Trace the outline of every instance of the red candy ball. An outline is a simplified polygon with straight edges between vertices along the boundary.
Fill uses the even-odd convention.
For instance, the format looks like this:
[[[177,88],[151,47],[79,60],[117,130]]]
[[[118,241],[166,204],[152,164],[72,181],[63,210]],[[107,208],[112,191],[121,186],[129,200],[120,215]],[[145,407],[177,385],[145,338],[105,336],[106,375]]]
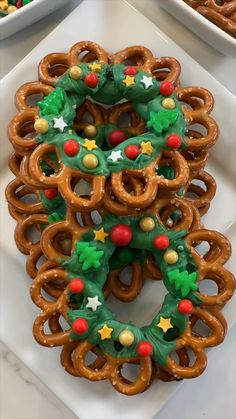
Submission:
[[[87,86],[91,88],[95,88],[97,85],[99,81],[99,79],[97,75],[98,74],[92,73],[90,73],[85,76],[84,81]]]
[[[79,146],[78,142],[73,139],[70,139],[66,141],[63,146],[64,151],[67,156],[72,157],[78,154],[80,146]]]
[[[153,351],[153,347],[152,347],[151,343],[150,343],[147,341],[143,341],[139,343],[137,347],[137,351],[140,356],[149,356],[151,355]]]
[[[73,331],[78,334],[84,334],[88,329],[88,322],[83,318],[78,318],[73,322],[72,327]]]
[[[178,304],[178,311],[182,314],[191,314],[192,310],[193,310],[193,306],[192,302],[188,299],[185,299],[181,300]]]
[[[58,190],[55,188],[51,188],[44,190],[44,194],[46,198],[50,200],[54,199],[57,195],[58,194]]]
[[[163,81],[160,86],[160,93],[164,96],[170,96],[174,91],[174,87],[173,83],[167,81]]]
[[[157,248],[159,250],[163,250],[167,248],[169,244],[169,240],[168,236],[164,235],[159,235],[154,238],[154,244],[155,248]]]
[[[125,149],[125,153],[128,158],[132,160],[135,160],[140,153],[140,150],[138,146],[134,144],[130,144],[132,145],[128,145]]]
[[[131,242],[132,238],[132,231],[130,227],[128,225],[124,224],[118,224],[112,228],[111,233],[111,241],[117,246],[126,246]]]
[[[74,278],[69,284],[69,288],[71,292],[75,293],[79,293],[83,291],[84,287],[84,281],[82,279],[78,278]]]
[[[182,142],[182,140],[180,136],[176,134],[171,134],[167,139],[167,143],[168,147],[170,147],[176,149],[180,147]]]
[[[138,72],[136,67],[134,66],[129,66],[124,70],[124,74],[132,76],[132,75],[136,75],[137,73]]]
[[[112,131],[109,136],[109,142],[111,146],[115,147],[122,142],[127,139],[127,136],[125,132],[119,129]]]

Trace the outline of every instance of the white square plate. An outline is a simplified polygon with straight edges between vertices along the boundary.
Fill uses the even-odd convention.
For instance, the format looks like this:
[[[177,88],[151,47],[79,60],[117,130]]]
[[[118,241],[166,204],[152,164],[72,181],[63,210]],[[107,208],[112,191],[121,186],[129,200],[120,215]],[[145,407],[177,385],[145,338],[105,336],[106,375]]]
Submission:
[[[61,7],[71,0],[34,0],[29,4],[21,8],[15,12],[5,17],[0,19],[0,40],[4,39],[23,29],[39,20],[53,12],[55,10]]]
[[[101,44],[107,51],[114,52],[130,45],[140,44],[148,47],[158,56],[175,56],[182,63],[182,84],[205,86],[214,93],[216,104],[213,114],[221,128],[220,140],[213,150],[211,160],[208,165],[208,169],[215,177],[218,184],[218,192],[210,211],[204,220],[206,227],[216,229],[231,236],[235,219],[233,191],[234,185],[236,151],[233,147],[235,112],[236,103],[235,98],[198,64],[163,33],[125,1],[86,0],[76,9],[2,80],[2,102],[8,106],[2,106],[1,115],[2,119],[0,136],[1,140],[1,158],[0,175],[2,187],[1,196],[2,200],[0,217],[1,223],[0,249],[2,276],[2,292],[0,337],[37,376],[81,419],[117,419],[123,417],[127,419],[151,419],[181,384],[156,382],[145,393],[128,398],[114,391],[108,382],[91,383],[83,379],[75,378],[64,372],[59,363],[60,349],[50,349],[39,346],[32,337],[32,323],[39,310],[32,303],[29,296],[29,283],[24,266],[24,258],[15,247],[13,235],[15,223],[9,216],[4,198],[4,188],[11,178],[7,165],[7,158],[11,148],[6,137],[7,122],[15,115],[14,94],[18,87],[25,82],[37,79],[37,65],[41,58],[50,52],[67,51],[78,40],[92,40]],[[128,304],[116,303],[116,312],[139,324],[142,315],[146,321],[150,320],[163,299],[163,288],[156,282],[147,281],[138,299],[133,303]],[[224,310],[230,327],[236,321],[233,315],[233,299]],[[199,382],[202,387],[205,381],[199,377]],[[232,269],[233,259],[228,266]],[[222,355],[225,348],[222,344]]]
[[[219,50],[222,54],[227,55],[234,57],[236,56],[236,40],[217,26],[211,22],[195,10],[188,5],[182,0],[157,0],[158,4],[175,17],[182,22],[192,31],[205,41],[215,48]]]

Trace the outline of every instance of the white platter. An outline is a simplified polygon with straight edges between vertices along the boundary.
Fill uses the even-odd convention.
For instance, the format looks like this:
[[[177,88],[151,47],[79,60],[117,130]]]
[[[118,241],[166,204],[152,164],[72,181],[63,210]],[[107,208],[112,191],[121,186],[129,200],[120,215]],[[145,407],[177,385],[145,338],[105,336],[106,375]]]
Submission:
[[[40,311],[30,302],[29,291],[29,282],[24,267],[24,258],[16,248],[13,237],[15,222],[9,217],[4,197],[4,189],[11,177],[7,167],[7,159],[10,149],[6,136],[7,122],[15,115],[14,100],[14,93],[22,83],[37,79],[37,65],[41,58],[48,53],[58,51],[67,51],[76,41],[88,39],[98,42],[107,50],[113,52],[130,45],[141,44],[150,48],[155,54],[175,57],[182,63],[182,84],[187,85],[198,85],[205,86],[214,93],[216,104],[213,114],[220,126],[222,132],[218,144],[214,147],[208,169],[215,177],[218,184],[218,192],[210,211],[204,220],[206,227],[218,230],[232,237],[235,227],[234,186],[236,150],[232,146],[234,139],[234,128],[236,100],[227,90],[163,33],[132,7],[122,0],[118,2],[86,0],[76,9],[2,80],[1,103],[8,103],[1,110],[1,161],[0,168],[1,190],[0,221],[1,225],[0,250],[2,279],[1,290],[1,318],[0,337],[19,358],[77,415],[82,419],[117,419],[123,417],[127,419],[151,419],[167,401],[181,383],[167,383],[155,382],[148,391],[140,395],[128,398],[114,391],[108,382],[91,383],[83,379],[73,378],[63,371],[59,363],[59,349],[51,349],[40,347],[33,339],[31,331],[34,317]],[[140,313],[145,313],[145,321],[150,320],[163,298],[163,289],[160,284],[148,281],[137,301],[133,304],[125,305],[120,303],[116,303],[116,311],[138,324],[140,320]],[[230,327],[235,323],[234,309],[236,300],[231,300],[224,311]],[[204,373],[198,380],[202,389],[204,385]],[[229,269],[233,269],[233,257],[228,265]],[[224,355],[224,343],[221,347]]]
[[[231,56],[236,58],[236,39],[235,39],[207,19],[195,10],[189,6],[182,0],[157,0],[158,4],[175,17],[179,20],[192,31],[205,41],[215,48],[219,50],[222,54]]]
[[[55,10],[61,7],[71,0],[35,0],[13,13],[5,17],[0,19],[0,41],[8,37],[32,24],[53,12]]]

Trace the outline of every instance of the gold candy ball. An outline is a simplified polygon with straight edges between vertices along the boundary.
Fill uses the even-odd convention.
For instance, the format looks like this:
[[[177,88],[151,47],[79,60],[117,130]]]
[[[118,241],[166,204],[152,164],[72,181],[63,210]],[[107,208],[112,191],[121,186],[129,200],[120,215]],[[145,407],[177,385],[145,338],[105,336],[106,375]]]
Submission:
[[[96,155],[92,154],[86,154],[83,159],[83,165],[87,168],[92,169],[97,167],[98,165],[98,159]]]
[[[17,9],[17,7],[13,5],[10,5],[7,9],[7,13],[10,14],[16,11]]]
[[[171,98],[165,98],[164,100],[163,98],[162,105],[163,107],[167,109],[174,109],[176,106],[175,101]]]
[[[171,265],[176,263],[177,262],[179,257],[178,258],[178,253],[176,251],[172,250],[167,250],[164,255],[164,260],[166,263]]]
[[[119,338],[119,342],[124,346],[131,346],[133,344],[134,340],[134,336],[132,332],[128,330],[124,330],[120,333]]]
[[[86,137],[91,138],[95,137],[97,134],[97,129],[94,125],[90,124],[88,125],[84,128],[84,133]]]
[[[77,66],[72,66],[69,71],[70,76],[72,79],[77,80],[81,78],[83,74],[82,70]]]
[[[37,118],[34,124],[34,128],[37,133],[39,133],[43,134],[47,132],[49,127],[48,122],[46,119],[42,118],[38,118],[38,120]]]
[[[152,231],[154,229],[155,225],[155,221],[150,217],[145,217],[141,219],[139,225],[142,230],[146,232]]]

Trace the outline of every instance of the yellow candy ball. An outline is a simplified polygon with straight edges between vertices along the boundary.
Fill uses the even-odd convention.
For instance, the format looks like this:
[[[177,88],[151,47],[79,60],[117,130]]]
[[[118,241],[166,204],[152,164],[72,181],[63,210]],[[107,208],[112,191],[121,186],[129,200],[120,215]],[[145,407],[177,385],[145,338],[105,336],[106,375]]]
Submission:
[[[6,0],[0,0],[0,10],[7,10],[9,6],[8,5],[8,1]]]
[[[163,98],[162,105],[163,107],[167,109],[174,109],[176,106],[175,101],[171,98],[165,98],[164,100]]]
[[[154,229],[155,225],[155,221],[150,217],[145,217],[141,219],[139,225],[142,230],[146,232],[152,231]]]
[[[17,7],[13,5],[10,5],[7,9],[7,13],[9,14],[14,13],[17,9]]]
[[[119,338],[119,342],[124,346],[131,346],[133,344],[134,340],[134,336],[132,332],[128,330],[124,330],[120,333]]]
[[[97,129],[94,125],[90,124],[88,125],[84,128],[84,133],[86,137],[91,138],[95,137],[97,134]]]
[[[164,255],[164,259],[166,263],[171,265],[176,263],[177,262],[179,257],[178,258],[178,253],[176,251],[172,250],[167,250]]]
[[[38,118],[38,120],[37,118],[34,124],[34,128],[37,133],[39,133],[43,134],[47,132],[49,127],[48,122],[46,119],[42,118]]]
[[[87,168],[92,169],[97,167],[98,165],[98,159],[96,155],[92,154],[86,154],[83,159],[83,165]]]
[[[82,70],[77,66],[72,66],[69,71],[70,76],[72,79],[77,80],[81,78],[83,74]]]

